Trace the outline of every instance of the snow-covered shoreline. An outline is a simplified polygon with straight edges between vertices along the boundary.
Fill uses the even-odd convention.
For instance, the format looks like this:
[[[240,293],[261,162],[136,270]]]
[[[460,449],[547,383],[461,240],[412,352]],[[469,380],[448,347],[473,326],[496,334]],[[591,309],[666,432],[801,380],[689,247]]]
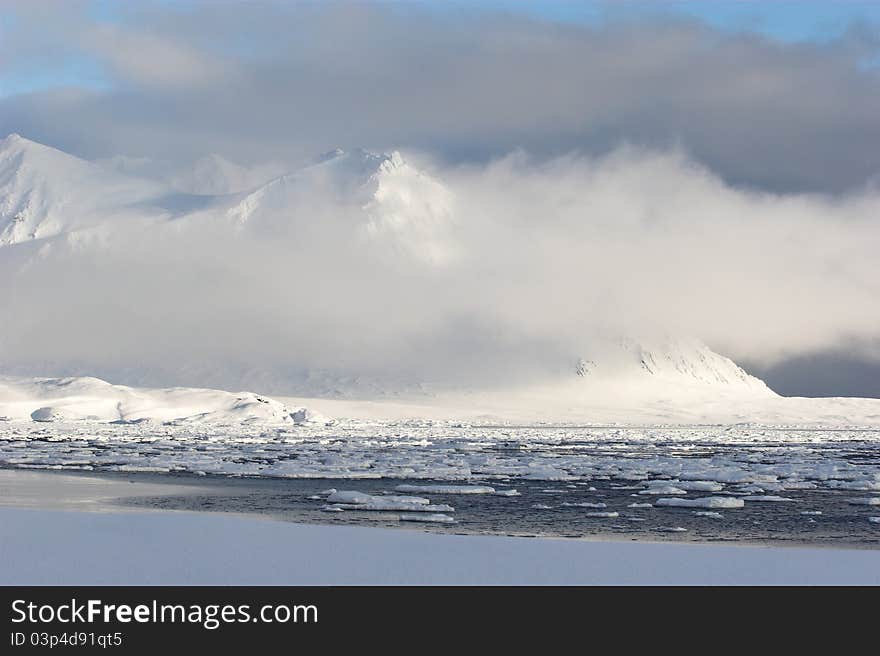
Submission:
[[[683,399],[643,396],[610,386],[603,395],[596,395],[596,388],[575,383],[562,386],[472,391],[448,391],[425,395],[402,395],[391,398],[357,399],[269,396],[248,391],[235,392],[200,388],[143,388],[114,384],[95,377],[17,377],[0,375],[0,422],[38,422],[42,423],[101,422],[117,424],[178,424],[238,426],[257,425],[275,427],[295,424],[332,425],[338,422],[361,425],[379,424],[436,425],[517,425],[610,427],[754,427],[824,429],[880,429],[880,399],[783,397],[773,394],[732,394],[724,390],[696,389]]]

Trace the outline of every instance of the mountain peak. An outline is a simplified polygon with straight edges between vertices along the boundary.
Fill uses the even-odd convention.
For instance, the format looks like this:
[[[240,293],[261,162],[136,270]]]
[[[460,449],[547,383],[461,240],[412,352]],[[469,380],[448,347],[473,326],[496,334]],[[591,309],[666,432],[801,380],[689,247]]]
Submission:
[[[715,352],[699,340],[687,339],[636,340],[628,338],[596,343],[587,355],[577,360],[574,369],[576,375],[588,381],[603,384],[616,381],[621,381],[634,388],[641,386],[653,386],[666,387],[678,385],[734,390],[763,394],[772,394],[763,381],[750,375],[728,358]]]
[[[320,154],[314,161],[316,163],[320,163],[332,160],[345,155],[346,151],[339,147],[333,149]]]
[[[13,132],[0,142],[0,247],[33,240],[47,238],[93,226],[109,218],[132,214],[131,207],[155,193],[154,185],[104,169],[97,165],[45,145],[32,141]]]

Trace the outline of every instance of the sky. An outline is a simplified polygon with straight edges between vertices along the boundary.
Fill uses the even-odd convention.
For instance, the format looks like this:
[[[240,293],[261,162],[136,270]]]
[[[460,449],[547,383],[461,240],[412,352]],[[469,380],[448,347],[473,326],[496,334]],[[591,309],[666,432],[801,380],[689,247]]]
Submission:
[[[644,226],[627,235],[652,247],[678,252],[694,238],[711,254],[718,239],[731,239],[734,211],[752,212],[739,253],[753,267],[738,289],[731,282],[685,294],[683,271],[662,280],[698,303],[722,290],[756,315],[742,323],[714,299],[706,310],[728,322],[689,320],[777,390],[791,394],[880,396],[880,328],[874,313],[880,273],[864,247],[877,234],[876,205],[880,175],[880,4],[867,2],[420,2],[332,3],[238,2],[54,2],[0,0],[0,134],[15,132],[90,160],[125,155],[181,166],[211,152],[250,167],[294,168],[336,146],[405,151],[453,180],[482,206],[507,212],[497,180],[588,204],[605,190],[592,182],[613,170],[610,186],[633,199],[644,214],[657,202],[666,232],[655,239]],[[675,185],[671,200],[634,177],[638,172]],[[639,294],[632,284],[652,271],[634,269],[613,291]],[[630,212],[620,197],[603,199],[605,212]],[[597,225],[568,228],[586,242]],[[561,326],[550,321],[537,332],[544,341]],[[715,259],[734,269],[737,250]],[[498,194],[491,198],[473,188],[476,180]],[[549,212],[554,204],[535,204],[533,213]],[[709,271],[713,260],[693,260]],[[528,165],[508,165],[521,156]]]

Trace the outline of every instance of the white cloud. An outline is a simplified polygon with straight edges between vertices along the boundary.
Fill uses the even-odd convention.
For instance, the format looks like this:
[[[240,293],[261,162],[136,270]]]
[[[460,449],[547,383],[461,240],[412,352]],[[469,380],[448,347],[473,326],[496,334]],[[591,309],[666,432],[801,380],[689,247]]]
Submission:
[[[306,370],[383,380],[392,385],[441,380],[485,384],[523,380],[565,369],[607,335],[695,335],[733,357],[765,362],[858,339],[875,340],[880,320],[875,244],[880,243],[880,195],[870,191],[845,197],[767,194],[734,189],[682,154],[628,148],[599,159],[574,155],[541,163],[518,153],[484,167],[472,166],[437,170],[455,195],[454,214],[441,237],[454,243],[456,258],[440,265],[407,256],[379,234],[372,242],[363,240],[366,215],[357,202],[329,193],[327,186],[304,187],[242,229],[228,230],[219,214],[132,230],[115,229],[106,240],[70,249],[55,243],[49,255],[21,269],[19,256],[0,259],[0,303],[7,311],[0,351],[4,370],[91,373],[134,382],[195,384],[296,391]]]

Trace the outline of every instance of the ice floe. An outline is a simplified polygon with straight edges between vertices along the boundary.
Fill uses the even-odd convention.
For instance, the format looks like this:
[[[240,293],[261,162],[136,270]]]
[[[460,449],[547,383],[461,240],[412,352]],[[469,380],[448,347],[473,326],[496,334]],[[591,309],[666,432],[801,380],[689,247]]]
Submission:
[[[641,495],[686,495],[687,491],[676,486],[668,485],[655,485],[643,490],[638,493]]]
[[[436,523],[455,523],[455,519],[445,514],[439,513],[427,513],[423,514],[401,514],[398,521],[411,522]]]
[[[445,504],[431,504],[430,500],[422,497],[402,496],[376,496],[354,491],[337,491],[327,497],[327,501],[334,507],[344,510],[373,511],[398,511],[439,513],[454,512],[454,508]]]
[[[402,484],[395,487],[395,491],[434,494],[445,494],[449,495],[456,494],[497,494],[495,488],[487,486],[463,485],[418,485]],[[508,495],[511,491],[504,491]]]
[[[848,503],[853,505],[857,505],[876,506],[880,505],[880,497],[869,497],[867,498],[856,498],[848,499]]]
[[[512,494],[484,481],[502,481],[511,486],[545,468],[564,473],[565,485],[540,488],[547,496],[597,491],[598,481],[609,481],[608,487],[637,479],[643,488],[632,494],[634,502],[647,496],[687,497],[689,491],[714,490],[715,494],[748,499],[779,494],[784,490],[873,491],[880,488],[880,465],[876,458],[880,432],[836,430],[830,431],[712,427],[666,430],[661,427],[613,428],[518,426],[515,431],[499,426],[455,428],[444,422],[359,422],[344,420],[331,427],[319,423],[271,425],[257,422],[231,424],[218,431],[215,424],[201,422],[133,423],[138,417],[130,415],[131,422],[120,424],[63,419],[50,423],[27,421],[0,422],[0,466],[39,469],[93,469],[99,471],[179,472],[203,475],[330,479],[390,479],[454,493],[450,488],[493,488],[495,493]],[[717,485],[732,487],[717,491]]]
[[[701,498],[690,499],[676,498],[661,498],[656,501],[655,505],[664,507],[709,508],[717,508],[732,509],[741,508],[745,505],[743,499],[735,497],[705,497]]]

